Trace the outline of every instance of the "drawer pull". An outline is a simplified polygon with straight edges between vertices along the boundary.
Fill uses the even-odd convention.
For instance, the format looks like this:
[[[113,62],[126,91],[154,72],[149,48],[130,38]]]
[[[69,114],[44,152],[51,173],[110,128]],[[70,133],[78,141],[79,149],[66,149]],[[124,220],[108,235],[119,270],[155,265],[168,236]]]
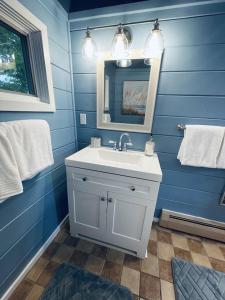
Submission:
[[[101,197],[101,201],[105,201],[107,199],[105,197]]]
[[[134,186],[130,186],[130,190],[133,191],[135,191],[136,190]]]
[[[82,179],[83,181],[87,181],[88,178],[87,177],[83,177]]]
[[[112,198],[108,198],[108,202],[111,203],[112,203]]]

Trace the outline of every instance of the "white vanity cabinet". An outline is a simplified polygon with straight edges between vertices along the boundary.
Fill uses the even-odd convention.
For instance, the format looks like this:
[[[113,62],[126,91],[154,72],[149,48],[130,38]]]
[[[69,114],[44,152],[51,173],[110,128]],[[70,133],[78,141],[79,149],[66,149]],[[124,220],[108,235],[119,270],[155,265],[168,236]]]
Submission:
[[[90,169],[87,168],[88,165],[80,165],[85,168],[77,167],[77,163],[71,163],[71,157],[66,160],[67,168],[67,177],[70,225],[71,235],[77,237],[87,239],[100,244],[115,248],[140,257],[145,257],[152,223],[154,214],[160,181],[156,181],[121,175],[111,173],[112,169],[108,172],[96,170],[96,165]]]

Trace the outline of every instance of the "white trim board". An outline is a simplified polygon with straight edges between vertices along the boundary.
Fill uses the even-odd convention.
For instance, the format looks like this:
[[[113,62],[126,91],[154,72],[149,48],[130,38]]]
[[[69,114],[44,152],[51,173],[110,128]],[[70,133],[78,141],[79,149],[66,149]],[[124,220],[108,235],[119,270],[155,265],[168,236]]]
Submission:
[[[17,278],[14,281],[8,289],[3,295],[1,299],[1,300],[5,300],[9,299],[9,298],[17,287],[21,282],[32,267],[41,256],[53,240],[59,232],[66,221],[67,221],[68,217],[68,213],[66,216],[61,222],[48,239],[42,246],[34,256],[28,263]]]
[[[28,111],[51,112],[55,112],[55,103],[51,65],[49,48],[47,26],[36,17],[25,7],[17,0],[0,0],[0,20],[25,36],[27,40],[32,79],[33,79],[34,89],[34,95],[14,92],[15,91],[0,90],[0,111]]]

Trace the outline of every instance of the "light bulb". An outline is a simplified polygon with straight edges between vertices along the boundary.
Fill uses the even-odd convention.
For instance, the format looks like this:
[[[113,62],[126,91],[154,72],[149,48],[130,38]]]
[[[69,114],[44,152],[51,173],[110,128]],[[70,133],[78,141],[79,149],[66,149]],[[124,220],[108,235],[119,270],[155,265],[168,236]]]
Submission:
[[[119,67],[124,68],[128,67],[132,65],[132,60],[130,59],[119,59],[121,60],[117,60],[116,65]]]
[[[117,30],[116,34],[114,36],[112,44],[112,56],[117,59],[123,59],[127,57],[129,53],[128,52],[128,44],[129,46],[128,40],[125,34],[124,35],[123,27],[120,25]]]
[[[164,47],[164,43],[163,36],[160,29],[159,28],[159,24],[157,19],[154,24],[154,28],[148,36],[146,40],[145,45],[144,54],[145,58],[159,58],[161,55],[163,51]]]
[[[97,48],[95,43],[93,39],[90,34],[90,32],[88,29],[86,32],[86,35],[83,42],[82,49],[82,55],[84,59],[91,60],[96,56]]]

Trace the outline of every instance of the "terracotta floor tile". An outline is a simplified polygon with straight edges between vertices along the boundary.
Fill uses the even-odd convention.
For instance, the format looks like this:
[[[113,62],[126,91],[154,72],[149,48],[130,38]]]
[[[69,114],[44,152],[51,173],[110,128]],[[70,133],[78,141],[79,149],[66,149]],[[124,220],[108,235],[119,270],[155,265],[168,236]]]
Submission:
[[[44,287],[48,286],[47,285],[54,275],[57,269],[60,265],[59,264],[52,261],[50,261],[46,267],[40,275],[37,281],[38,284]]]
[[[68,246],[75,247],[76,247],[79,241],[79,239],[71,236],[69,234],[68,238],[67,236],[63,243]]]
[[[125,286],[130,289],[133,294],[139,295],[140,279],[140,272],[133,269],[128,268],[124,266],[122,271],[121,284],[121,285]]]
[[[88,254],[85,253],[77,250],[75,249],[72,256],[71,257],[69,261],[69,263],[73,264],[82,268],[84,268],[86,262],[88,258]]]
[[[167,261],[165,260],[159,259],[159,275],[160,279],[171,282],[173,282],[172,271],[171,261]]]
[[[138,271],[140,271],[141,265],[141,259],[128,254],[126,254],[124,258],[124,265],[132,269],[134,269]]]
[[[211,264],[208,257],[204,255],[199,254],[194,252],[191,252],[192,258],[194,263],[200,265],[201,265],[205,267],[212,268]]]
[[[191,238],[187,239],[188,244],[190,251],[194,252],[199,254],[206,255],[206,252],[203,246],[202,242],[194,239],[189,239]]]
[[[151,275],[144,273],[141,272],[140,283],[140,297],[142,297],[146,299],[155,300],[159,300],[161,299],[160,294],[160,279]]]
[[[175,253],[174,255],[174,250],[172,245],[167,243],[159,242],[158,243],[158,257],[162,259],[170,261],[172,257],[174,257]]]
[[[76,249],[82,252],[84,252],[88,254],[90,254],[92,252],[94,245],[94,244],[88,241],[80,239],[76,247]]]
[[[174,287],[172,283],[162,280],[160,280],[161,288],[161,292],[162,300],[175,300],[175,298]]]
[[[156,256],[158,255],[157,246],[157,242],[152,240],[149,240],[148,246],[147,248],[148,254],[150,254]]]
[[[109,249],[107,253],[106,260],[116,263],[121,264],[123,264],[124,258],[125,254],[124,256],[124,253],[121,252],[113,249]]]
[[[157,235],[157,230],[153,227],[151,230],[150,236],[150,240],[157,241],[158,240]]]
[[[33,284],[29,281],[25,279],[24,279],[15,290],[8,300],[14,300],[25,299],[32,289],[32,288],[34,284]]]
[[[149,255],[148,257],[142,260],[141,265],[141,271],[147,273],[156,277],[159,277],[159,267],[158,258],[157,256]]]
[[[182,259],[192,262],[192,259],[191,252],[183,249],[174,247],[175,256]]]
[[[214,258],[220,260],[225,260],[225,259],[221,250],[217,245],[215,242],[209,241],[204,241],[203,244],[204,247],[208,256],[212,258]]]
[[[84,267],[87,271],[97,274],[101,274],[102,271],[104,266],[105,260],[101,258],[97,257],[93,255],[89,255]]]
[[[69,260],[72,255],[74,251],[74,249],[72,247],[62,244],[59,248],[56,253],[52,258],[52,262],[53,261],[57,263],[63,263]]]
[[[105,259],[107,254],[108,248],[100,245],[95,244],[92,251],[92,254],[98,257],[103,258]]]
[[[172,242],[174,247],[181,248],[181,249],[189,251],[188,243],[187,242],[187,238],[185,237],[181,234],[176,233],[172,233]]]
[[[26,300],[38,300],[43,292],[44,290],[44,288],[36,284],[35,283],[30,292],[25,299]]]
[[[114,282],[119,284],[121,282],[121,278],[123,266],[109,261],[106,261],[102,272],[102,276]]]
[[[225,273],[225,261],[221,261],[213,258],[210,258],[210,262],[212,266],[212,268],[218,271]]]
[[[67,237],[68,235],[69,234],[65,231],[64,230],[60,231],[57,235],[54,240],[54,242],[63,243]]]
[[[219,246],[220,249],[223,254],[225,260],[225,246]]]
[[[40,275],[43,271],[49,262],[50,261],[41,257],[34,265],[30,271],[28,273],[26,277],[30,280],[34,281],[35,282],[36,282]]]
[[[53,241],[48,247],[43,254],[42,257],[46,259],[50,259],[49,260],[54,256],[58,249],[60,245],[61,244]]]
[[[158,241],[165,243],[172,244],[172,242],[171,233],[170,233],[163,231],[159,230],[157,234],[158,234]]]

